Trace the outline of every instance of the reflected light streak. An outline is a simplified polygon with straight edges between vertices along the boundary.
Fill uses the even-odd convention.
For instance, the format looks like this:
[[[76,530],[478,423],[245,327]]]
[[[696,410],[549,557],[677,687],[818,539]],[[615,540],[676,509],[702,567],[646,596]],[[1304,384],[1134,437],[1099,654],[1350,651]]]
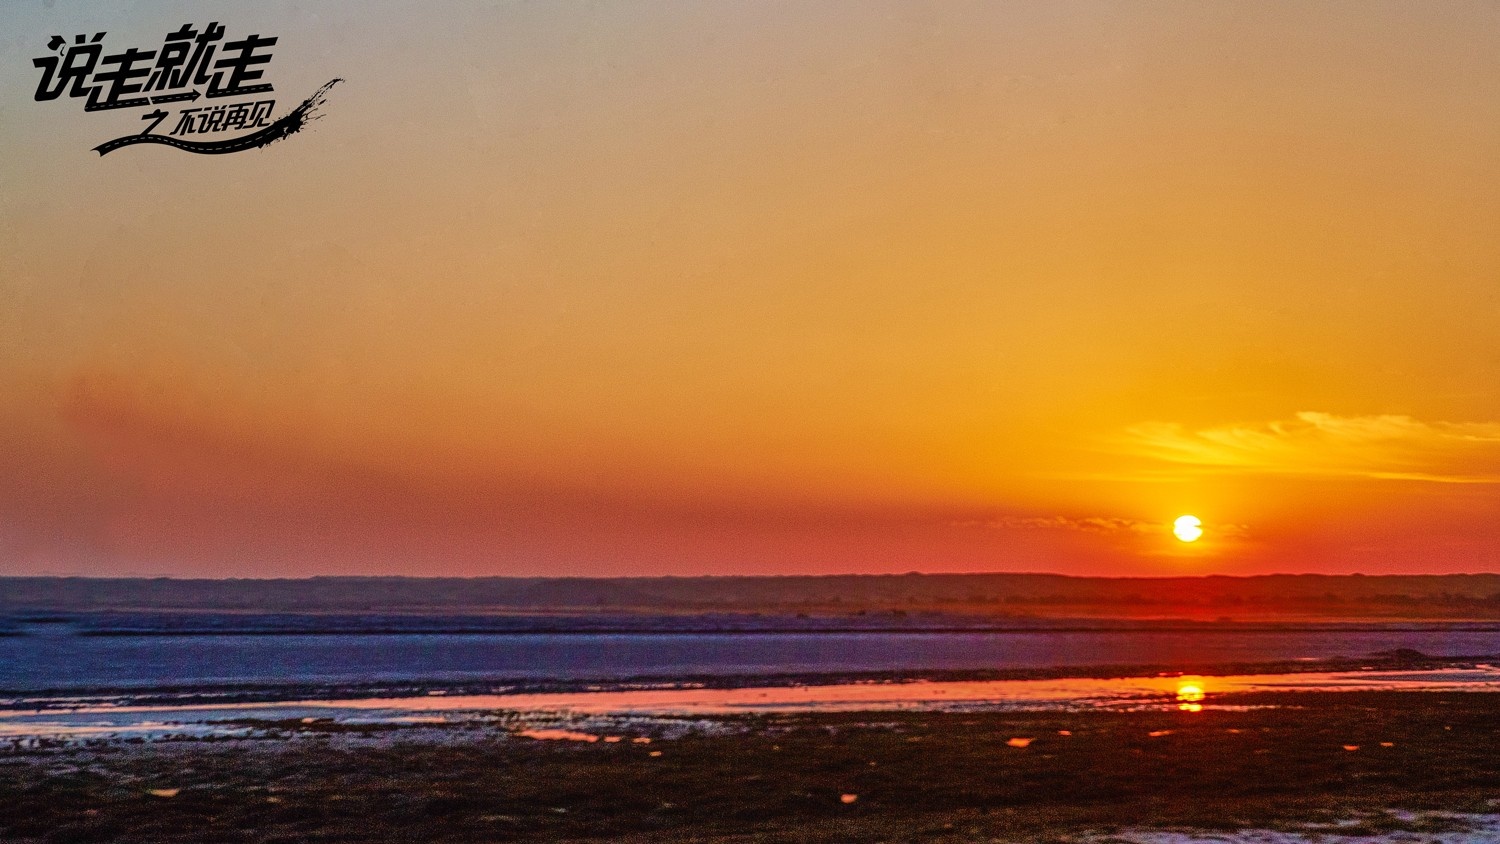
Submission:
[[[1185,678],[1178,683],[1175,696],[1178,703],[1178,709],[1182,711],[1199,712],[1203,710],[1203,701],[1206,696],[1204,684],[1200,678]]]

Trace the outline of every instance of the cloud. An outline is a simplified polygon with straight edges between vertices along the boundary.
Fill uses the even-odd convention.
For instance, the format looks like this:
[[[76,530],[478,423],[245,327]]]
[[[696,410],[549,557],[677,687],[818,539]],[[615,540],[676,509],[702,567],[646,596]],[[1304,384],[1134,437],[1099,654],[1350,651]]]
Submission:
[[[1137,533],[1160,532],[1165,529],[1162,524],[1133,519],[1114,517],[1074,517],[1058,516],[1036,517],[1003,516],[994,518],[964,522],[965,526],[980,526],[1007,529],[1033,529],[1064,530],[1103,534],[1127,532]]]
[[[1500,422],[1426,422],[1404,415],[1344,416],[1304,410],[1288,420],[1191,430],[1174,423],[1146,423],[1128,428],[1119,445],[1129,453],[1175,464],[1200,468],[1317,476],[1355,477],[1449,483],[1500,483]]]
[[[989,528],[1007,530],[1060,530],[1102,535],[1143,534],[1165,534],[1170,532],[1172,525],[1162,522],[1120,517],[1094,516],[1074,517],[1060,516],[1005,516],[956,522],[956,526]],[[1248,528],[1244,525],[1216,523],[1210,527],[1214,534],[1223,537],[1241,537],[1246,535]]]

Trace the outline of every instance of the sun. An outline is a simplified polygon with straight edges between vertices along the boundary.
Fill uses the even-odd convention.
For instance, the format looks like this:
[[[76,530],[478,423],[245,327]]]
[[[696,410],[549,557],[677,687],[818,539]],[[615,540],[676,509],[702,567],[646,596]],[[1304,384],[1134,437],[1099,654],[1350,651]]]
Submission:
[[[1201,520],[1192,515],[1184,515],[1177,518],[1173,524],[1173,533],[1179,541],[1190,543],[1196,541],[1203,535],[1202,524]]]

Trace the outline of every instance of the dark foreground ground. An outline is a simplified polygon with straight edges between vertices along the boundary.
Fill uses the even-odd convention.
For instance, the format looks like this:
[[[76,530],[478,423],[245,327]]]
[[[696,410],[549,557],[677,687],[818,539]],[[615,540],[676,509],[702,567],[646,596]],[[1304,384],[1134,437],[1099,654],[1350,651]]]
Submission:
[[[297,724],[289,740],[181,742],[0,753],[0,840],[7,842],[449,842],[619,840],[638,842],[731,841],[815,842],[1057,840],[1079,831],[1132,826],[1182,825],[1224,829],[1355,817],[1365,810],[1397,808],[1500,812],[1500,693],[1292,693],[1213,701],[1277,706],[1239,711],[845,714],[755,718],[647,744],[630,742],[654,728],[613,728],[620,742],[542,741],[510,737],[499,726],[448,736],[402,729],[363,737],[339,728]]]

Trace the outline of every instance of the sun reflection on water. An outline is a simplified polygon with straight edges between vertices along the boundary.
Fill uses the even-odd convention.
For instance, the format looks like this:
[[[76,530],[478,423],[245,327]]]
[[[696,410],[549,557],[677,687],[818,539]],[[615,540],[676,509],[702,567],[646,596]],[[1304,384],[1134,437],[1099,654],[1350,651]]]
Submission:
[[[1179,710],[1190,712],[1201,712],[1203,708],[1203,701],[1206,695],[1203,681],[1199,678],[1184,678],[1178,682],[1176,690],[1176,698]]]

